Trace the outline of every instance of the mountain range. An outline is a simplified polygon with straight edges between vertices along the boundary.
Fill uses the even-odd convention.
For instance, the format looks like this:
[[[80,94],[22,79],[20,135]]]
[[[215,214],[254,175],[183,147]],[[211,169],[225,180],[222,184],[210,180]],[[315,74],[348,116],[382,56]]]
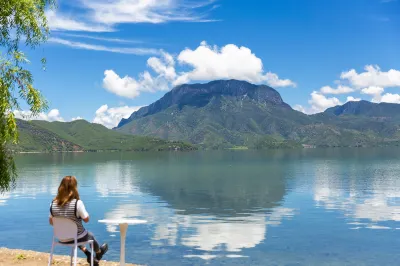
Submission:
[[[257,148],[280,147],[295,147],[301,145],[306,145],[328,147],[342,147],[396,145],[400,137],[399,133],[400,123],[400,105],[396,104],[382,103],[378,104],[365,101],[349,102],[341,106],[330,108],[322,113],[314,115],[307,115],[292,109],[288,104],[283,101],[279,93],[272,88],[265,85],[255,85],[244,81],[232,80],[218,80],[203,84],[188,84],[177,86],[159,100],[134,112],[128,119],[122,119],[115,131],[130,134],[155,137],[174,141],[183,140],[205,148],[231,148],[240,147]]]
[[[265,85],[255,85],[244,81],[232,80],[218,80],[203,84],[186,84],[175,87],[159,100],[134,112],[128,119],[122,119],[117,127],[112,130],[100,125],[81,120],[70,122],[25,121],[17,120],[19,132],[19,143],[10,147],[17,152],[91,151],[132,151],[189,150],[200,148],[212,149],[241,148],[261,149],[270,148],[323,147],[347,147],[400,145],[400,105],[388,103],[372,103],[367,101],[349,102],[343,105],[330,108],[319,114],[307,115],[291,108],[274,89]]]
[[[11,145],[11,149],[17,152],[44,152],[77,151],[149,151],[172,150],[191,150],[195,148],[192,145],[184,143],[159,139],[153,137],[135,136],[120,133],[107,128],[99,124],[90,123],[84,120],[79,120],[71,122],[25,121],[17,119],[17,123],[19,135],[19,143],[16,145]]]

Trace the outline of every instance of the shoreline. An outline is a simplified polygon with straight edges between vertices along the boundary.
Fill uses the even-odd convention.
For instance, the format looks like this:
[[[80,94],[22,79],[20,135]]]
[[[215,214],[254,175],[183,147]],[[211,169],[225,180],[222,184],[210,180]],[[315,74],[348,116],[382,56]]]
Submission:
[[[48,266],[49,253],[39,252],[27,250],[13,249],[9,249],[4,247],[0,247],[0,266]],[[53,265],[62,266],[70,266],[70,256],[59,255],[55,254],[53,258]],[[116,266],[120,265],[119,262],[114,262],[102,260],[100,265],[105,266]],[[85,259],[78,253],[78,265],[82,266],[85,265],[89,265]],[[127,263],[126,266],[139,266],[134,264]]]
[[[140,153],[149,152],[187,152],[196,151],[195,149],[187,150],[174,150],[170,149],[172,150],[125,150],[93,150],[69,151],[13,151],[13,154],[46,154],[65,153],[108,153],[113,152],[111,153],[126,152],[133,152],[137,153],[142,152]]]

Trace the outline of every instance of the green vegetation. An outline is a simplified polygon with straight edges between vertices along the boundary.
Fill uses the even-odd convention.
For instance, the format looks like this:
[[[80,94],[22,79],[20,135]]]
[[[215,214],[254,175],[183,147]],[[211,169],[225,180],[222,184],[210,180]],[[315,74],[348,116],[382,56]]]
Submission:
[[[102,125],[90,123],[84,120],[79,120],[67,123],[61,122],[29,121],[17,120],[18,128],[20,133],[18,145],[13,145],[11,148],[17,152],[44,152],[89,151],[151,151],[174,150],[190,150],[195,149],[192,145],[181,142],[170,141],[149,137],[127,135],[108,129]]]
[[[0,2],[0,41],[1,51],[5,52],[0,54],[0,191],[8,190],[15,180],[16,174],[13,158],[7,150],[7,145],[11,142],[16,142],[18,138],[16,120],[12,111],[19,109],[19,100],[26,102],[29,106],[32,114],[36,114],[46,108],[46,103],[38,90],[33,87],[33,78],[31,73],[23,66],[29,62],[19,48],[21,41],[28,47],[33,49],[45,41],[46,41],[49,31],[45,14],[46,9],[53,6],[53,0],[9,0]],[[42,59],[42,63],[45,64],[45,59]]]
[[[299,124],[310,120],[307,116],[298,112],[277,106],[271,106],[258,103],[250,99],[243,99],[239,105],[235,97],[217,97],[207,105],[201,108],[190,106],[186,106],[181,109],[176,105],[153,115],[134,120],[117,130],[121,132],[137,135],[152,136],[172,140],[183,140],[198,145],[203,148],[210,149],[219,149],[232,148],[238,146],[245,146],[253,149],[255,140],[268,135],[275,135],[287,138]],[[296,118],[292,120],[290,116],[292,116],[291,112],[295,112]],[[275,142],[271,148],[276,148]],[[266,143],[263,147],[267,148]]]
[[[290,140],[286,140],[282,138],[273,136],[270,136],[266,135],[268,136],[264,136],[256,138],[255,138],[254,142],[249,145],[251,149],[283,149],[281,148],[291,149],[302,148],[302,145],[298,142]]]
[[[28,257],[24,254],[17,254],[16,256],[16,260],[20,261],[21,260],[26,260],[27,258]]]
[[[153,104],[140,110],[121,122],[118,131],[131,134],[156,137],[172,140],[183,140],[197,145],[206,149],[236,149],[242,147],[253,149],[299,148],[304,145],[308,147],[360,147],[393,145],[400,142],[400,105],[383,103],[377,104],[363,101],[359,102],[349,102],[344,105],[328,109],[326,112],[309,116],[294,110],[283,102],[278,92],[266,86],[258,86],[245,82],[233,80],[229,81],[216,81],[205,84],[185,85],[177,87]]]

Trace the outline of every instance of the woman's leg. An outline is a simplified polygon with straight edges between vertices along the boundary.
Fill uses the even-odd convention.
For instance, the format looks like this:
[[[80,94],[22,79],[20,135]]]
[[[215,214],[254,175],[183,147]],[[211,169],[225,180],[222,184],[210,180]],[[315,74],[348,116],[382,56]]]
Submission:
[[[87,237],[88,235],[88,240],[93,240],[94,250],[97,254],[98,253],[101,251],[100,248],[100,247],[97,241],[94,236],[91,232],[88,232]]]
[[[98,243],[94,236],[91,232],[88,232],[85,236],[79,239],[78,238],[78,243],[81,242],[87,242],[85,241],[93,240],[94,250],[96,253],[101,251]],[[79,247],[82,251],[86,253],[87,249],[86,248],[84,245],[79,246]]]
[[[94,266],[99,266],[98,261],[96,257],[97,252],[95,251],[100,250],[98,243],[94,237],[94,236],[92,233],[88,232],[85,236],[79,239],[78,238],[78,242],[85,242],[91,240],[93,240],[93,248],[95,252],[95,254],[93,254],[94,260]],[[90,266],[92,254],[91,253],[84,245],[79,246],[79,247],[83,253],[87,256],[87,261],[89,264]]]
[[[80,241],[84,241],[93,240],[94,250],[96,254],[95,257],[97,260],[101,260],[102,256],[106,253],[108,249],[108,245],[106,244],[104,244],[100,247],[97,241],[94,236],[91,232],[87,232],[89,233],[84,237],[80,239],[78,239],[78,243]],[[80,248],[88,257],[90,254],[90,252],[84,246],[80,246]]]

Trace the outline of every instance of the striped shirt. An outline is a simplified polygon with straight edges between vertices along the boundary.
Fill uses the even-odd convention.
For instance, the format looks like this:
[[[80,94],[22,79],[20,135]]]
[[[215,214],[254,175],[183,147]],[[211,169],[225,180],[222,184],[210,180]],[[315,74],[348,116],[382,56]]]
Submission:
[[[86,218],[88,215],[83,204],[80,200],[73,199],[62,207],[57,205],[56,201],[51,202],[50,211],[52,217],[58,217],[67,218],[73,221],[77,225],[78,231],[78,239],[82,238],[83,237],[87,234],[87,232],[82,223],[82,218]],[[66,239],[64,240],[63,238],[63,241],[70,241],[70,239]],[[80,207],[78,212],[78,206]],[[84,215],[84,217],[81,216]]]

